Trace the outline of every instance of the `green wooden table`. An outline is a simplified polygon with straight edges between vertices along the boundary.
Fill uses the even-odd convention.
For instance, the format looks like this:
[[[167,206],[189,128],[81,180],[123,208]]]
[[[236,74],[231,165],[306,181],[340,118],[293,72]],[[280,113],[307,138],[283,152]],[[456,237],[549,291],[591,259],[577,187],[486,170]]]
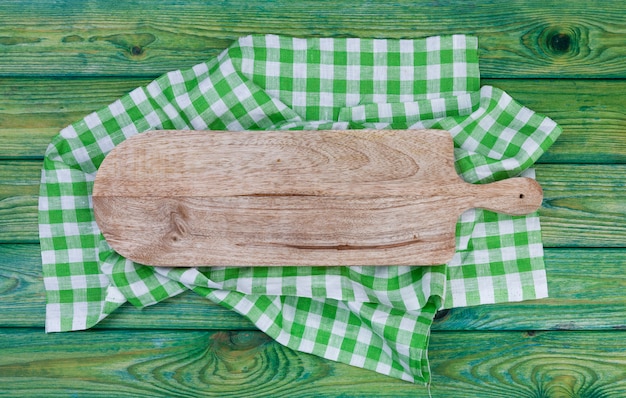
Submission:
[[[43,331],[45,301],[37,229],[37,197],[42,156],[49,141],[61,128],[170,70],[188,67],[218,54],[238,37],[252,33],[272,33],[299,36],[345,36],[407,38],[456,33],[478,35],[483,82],[503,89],[528,107],[553,118],[565,132],[537,166],[537,176],[546,193],[541,213],[551,299],[459,309],[440,314],[434,325],[430,349],[433,373],[432,394],[436,397],[626,397],[626,73],[626,3],[619,1],[563,1],[543,0],[466,2],[405,0],[356,2],[352,0],[317,1],[305,0],[160,1],[135,0],[130,2],[5,0],[0,3],[0,396],[273,396],[429,396],[426,388],[286,349],[257,331],[243,318],[190,293],[142,311],[126,306],[90,331],[46,335]]]

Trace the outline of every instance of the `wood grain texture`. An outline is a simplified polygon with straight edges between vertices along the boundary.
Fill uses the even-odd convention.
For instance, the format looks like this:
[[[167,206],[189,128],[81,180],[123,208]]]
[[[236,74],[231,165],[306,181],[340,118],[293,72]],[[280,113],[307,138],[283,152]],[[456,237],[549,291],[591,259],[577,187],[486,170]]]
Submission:
[[[110,152],[100,166],[93,188],[93,211],[99,227],[110,246],[126,258],[145,265],[187,266],[245,265],[250,266],[310,265],[434,265],[448,262],[455,254],[455,224],[465,210],[477,207],[513,215],[527,214],[537,210],[542,200],[542,190],[536,181],[526,178],[513,178],[489,184],[471,185],[462,180],[455,171],[452,138],[448,132],[437,130],[347,130],[343,131],[277,131],[253,132],[154,131],[129,138]]]
[[[605,330],[626,329],[626,297],[622,291],[626,281],[623,266],[626,262],[626,249],[546,249],[546,261],[550,298],[540,300],[452,309],[438,313],[433,329],[438,331],[567,330]],[[155,305],[140,310],[126,304],[97,325],[95,329],[102,329],[257,330],[252,324],[237,314],[213,303],[192,292],[188,292]],[[44,296],[39,245],[31,244],[0,244],[0,327],[43,328],[45,300]]]
[[[17,242],[26,243],[38,243],[38,223],[37,219],[38,197],[42,162],[20,161],[0,161],[0,244]]]
[[[544,190],[544,202],[540,212],[544,242],[546,247],[624,247],[626,240],[626,226],[624,222],[624,200],[626,189],[622,182],[626,171],[626,165],[607,165],[541,164],[536,166],[538,179]],[[41,163],[37,161],[0,161],[0,242],[15,243],[38,243],[37,216],[37,203]]]
[[[34,396],[149,397],[171,396],[184,397],[206,396],[233,397],[309,397],[313,396],[352,397],[428,397],[428,391],[425,387],[393,379],[361,369],[329,361],[285,348],[259,332],[153,331],[96,331],[46,335],[39,329],[0,329],[0,338],[12,341],[12,346],[4,347],[0,361],[0,376],[5,396]],[[626,331],[607,332],[513,332],[473,333],[469,332],[433,333],[429,350],[433,374],[432,393],[435,397],[481,396],[486,397],[540,396],[545,397],[618,397],[626,394]]]
[[[619,397],[626,395],[625,358],[623,345],[624,331],[598,332],[531,332],[489,333],[433,333],[429,350],[432,359],[433,385],[433,396],[520,397]]]
[[[482,84],[494,85],[506,91],[522,104],[536,111],[550,116],[565,129],[557,141],[539,161],[543,163],[593,163],[597,164],[626,163],[626,109],[621,98],[626,90],[626,80],[575,80],[483,79]],[[107,105],[136,87],[146,85],[151,79],[139,78],[73,78],[61,79],[44,77],[35,79],[17,78],[0,78],[0,96],[2,103],[0,110],[0,159],[33,158],[43,158],[46,147],[54,135],[68,124],[80,120],[86,115]]]
[[[28,158],[39,159],[43,158],[46,148],[53,136],[66,126],[107,105],[136,87],[148,84],[150,79],[126,79],[122,78],[108,79],[74,79],[45,77],[43,78],[0,78],[0,96],[2,103],[0,110],[0,159],[21,159]]]
[[[418,38],[437,34],[464,33],[478,35],[482,82],[504,89],[523,105],[553,118],[565,130],[554,146],[539,160],[538,177],[546,192],[541,214],[551,299],[456,309],[438,314],[429,351],[434,376],[432,392],[433,397],[626,397],[625,375],[626,263],[625,191],[626,159],[626,62],[626,6],[624,2],[529,0],[471,2],[416,0],[381,1],[207,1],[201,0],[148,2],[144,0],[111,3],[99,0],[89,2],[8,0],[0,2],[0,384],[0,395],[9,397],[38,396],[132,396],[203,396],[345,397],[427,397],[427,389],[369,372],[285,349],[254,329],[245,319],[190,292],[142,310],[125,305],[90,332],[44,335],[44,297],[37,229],[37,196],[41,162],[47,144],[60,129],[167,71],[188,67],[212,58],[241,36],[252,33],[274,33],[301,36]],[[524,330],[555,330],[543,334]]]
[[[43,328],[45,316],[45,300],[40,249],[38,244],[1,244],[0,249],[0,318],[0,328],[5,327]],[[167,300],[159,304],[139,310],[128,304],[117,310],[114,315],[107,318],[95,328],[114,329],[131,328],[160,329],[257,330],[251,323],[239,315],[193,293],[189,292]]]
[[[58,396],[65,395],[114,397],[198,397],[249,397],[378,396],[382,393],[397,396],[425,392],[424,388],[352,367],[325,361],[318,357],[289,350],[272,341],[262,333],[254,332],[152,331],[148,337],[145,331],[97,331],[44,335],[41,330],[21,330],[1,329],[0,337],[11,340],[13,345],[4,349],[0,361],[0,378],[5,394],[12,396]]]
[[[626,243],[626,185],[623,180],[626,173],[626,165],[598,166],[577,165],[564,167],[560,165],[543,165],[537,168],[537,177],[544,187],[545,199],[539,213],[541,218],[543,239],[549,246],[588,247],[624,247]]]
[[[626,251],[622,249],[545,249],[545,259],[550,297],[546,299],[463,308],[457,308],[438,314],[438,319],[433,326],[434,330],[602,330],[626,329],[626,297],[623,289],[626,279],[623,268],[626,263]]]
[[[622,38],[626,31],[624,2],[612,2],[610,7],[600,7],[598,2],[564,2],[555,0],[508,1],[505,8],[500,1],[471,2],[411,0],[354,2],[347,0],[328,2],[278,0],[273,2],[236,0],[226,2],[208,1],[165,2],[156,7],[146,1],[133,1],[111,7],[107,1],[92,1],[88,7],[70,0],[58,1],[51,7],[47,2],[4,1],[0,6],[0,47],[5,54],[0,60],[0,76],[56,75],[61,76],[154,76],[169,70],[191,66],[216,55],[238,37],[251,33],[262,34],[267,33],[302,36],[415,38],[456,32],[480,36],[481,69],[484,77],[598,77],[623,78],[626,74],[626,66],[622,60],[626,53]]]
[[[563,128],[563,132],[553,146],[540,158],[539,163],[610,164],[626,164],[626,110],[623,99],[626,88],[626,80],[552,80],[540,79],[532,80],[496,79],[486,80],[482,79],[482,84],[489,84],[507,91],[513,98],[534,111],[547,115],[554,120]]]

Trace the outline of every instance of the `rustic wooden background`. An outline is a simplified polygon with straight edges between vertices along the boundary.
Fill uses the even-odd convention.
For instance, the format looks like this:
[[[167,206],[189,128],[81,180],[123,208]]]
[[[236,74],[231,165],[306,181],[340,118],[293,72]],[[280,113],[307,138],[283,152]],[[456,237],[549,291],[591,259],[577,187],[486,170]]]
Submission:
[[[409,0],[381,1],[332,0],[133,1],[3,0],[0,4],[0,396],[221,396],[428,397],[426,388],[286,349],[266,337],[245,320],[190,293],[141,311],[126,306],[91,331],[45,335],[43,331],[45,301],[37,229],[37,198],[41,162],[47,143],[62,128],[169,70],[188,67],[218,54],[239,36],[257,32],[304,36],[346,36],[406,38],[455,33],[478,35],[483,82],[506,90],[521,103],[556,120],[564,129],[563,135],[537,166],[537,176],[546,193],[541,213],[551,299],[452,310],[438,315],[431,341],[434,397],[626,397],[626,82],[626,2],[586,0],[441,1]]]

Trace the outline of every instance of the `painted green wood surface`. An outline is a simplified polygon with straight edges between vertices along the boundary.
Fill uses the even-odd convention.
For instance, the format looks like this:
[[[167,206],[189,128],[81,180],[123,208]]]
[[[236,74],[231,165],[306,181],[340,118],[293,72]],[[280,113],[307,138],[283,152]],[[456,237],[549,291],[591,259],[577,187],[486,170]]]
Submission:
[[[626,397],[626,154],[626,2],[531,0],[469,2],[412,0],[385,1],[305,0],[158,1],[135,0],[123,2],[88,1],[7,0],[0,2],[0,396],[276,396],[390,396],[428,396],[428,389],[290,350],[271,341],[242,318],[189,292],[142,311],[127,305],[89,332],[44,335],[42,328],[45,302],[38,245],[36,211],[41,162],[47,143],[62,128],[169,70],[190,66],[216,55],[241,35],[253,33],[279,33],[300,36],[422,37],[436,34],[465,33],[478,35],[482,83],[502,88],[526,106],[555,119],[565,129],[561,138],[539,161],[537,175],[546,192],[541,214],[550,299],[456,309],[438,314],[429,351],[434,376],[432,390],[433,397]]]
[[[41,335],[39,331],[26,329],[0,329],[0,339],[12,341],[12,346],[5,349],[0,359],[0,383],[16,396],[40,397],[63,396],[116,397],[251,397],[256,396],[279,397],[428,397],[426,388],[353,367],[324,360],[318,357],[286,349],[260,332],[248,331],[237,332],[179,331],[134,331],[122,330],[79,332],[68,334]],[[432,393],[433,397],[620,397],[626,394],[626,331],[600,332],[433,332],[429,352],[433,374]],[[23,352],[37,352],[37,356],[25,356]]]
[[[605,165],[547,164],[537,164],[537,178],[544,190],[544,201],[540,211],[544,243],[547,247],[623,247],[626,240],[626,200],[626,186],[622,178],[626,173],[626,164]],[[11,243],[32,243],[38,241],[37,218],[37,199],[41,162],[26,160],[0,160],[0,187],[3,187],[0,205],[0,242]]]
[[[481,66],[484,77],[626,77],[626,64],[621,60],[626,54],[623,38],[626,31],[626,2],[539,0],[485,1],[454,1],[374,0],[359,2],[348,0],[203,1],[162,1],[156,6],[144,0],[118,2],[114,8],[106,1],[83,2],[68,0],[9,1],[0,2],[0,45],[6,53],[0,60],[0,76],[60,75],[107,76],[148,76],[168,70],[192,65],[216,54],[239,36],[254,33],[270,33],[297,36],[349,36],[405,38],[462,32],[480,36]]]
[[[481,84],[489,84],[505,90],[521,103],[538,112],[549,115],[563,127],[564,131],[553,147],[541,158],[539,162],[562,163],[626,163],[626,109],[623,98],[626,88],[626,80],[556,80],[526,79],[483,79]],[[40,78],[31,79],[15,78],[0,78],[0,140],[4,143],[0,148],[0,159],[31,158],[41,158],[50,139],[63,127],[109,104],[132,89],[149,83],[152,79],[142,78],[78,78],[74,79]]]
[[[623,266],[626,262],[626,249],[547,249],[546,264],[548,270],[550,299],[453,309],[439,314],[433,329],[439,331],[491,330],[609,330],[626,328],[626,308],[624,294],[626,275],[623,271]],[[42,281],[39,246],[35,244],[0,244],[0,325],[7,327],[19,327],[34,328],[43,327],[45,296],[41,287]],[[252,324],[236,314],[210,302],[194,293],[189,292],[141,310],[127,305],[95,327],[99,329],[176,329],[255,330]],[[572,266],[572,259],[576,259],[576,267]],[[588,276],[593,269],[593,278]]]

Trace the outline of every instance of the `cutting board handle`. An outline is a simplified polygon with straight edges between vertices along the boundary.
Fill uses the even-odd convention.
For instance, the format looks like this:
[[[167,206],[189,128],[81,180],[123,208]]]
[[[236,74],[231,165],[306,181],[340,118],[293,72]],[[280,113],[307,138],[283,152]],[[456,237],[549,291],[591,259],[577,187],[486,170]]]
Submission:
[[[543,198],[543,192],[541,186],[535,180],[524,177],[515,177],[487,184],[478,184],[472,185],[471,196],[473,200],[470,206],[511,215],[523,215],[535,211],[541,206]]]

